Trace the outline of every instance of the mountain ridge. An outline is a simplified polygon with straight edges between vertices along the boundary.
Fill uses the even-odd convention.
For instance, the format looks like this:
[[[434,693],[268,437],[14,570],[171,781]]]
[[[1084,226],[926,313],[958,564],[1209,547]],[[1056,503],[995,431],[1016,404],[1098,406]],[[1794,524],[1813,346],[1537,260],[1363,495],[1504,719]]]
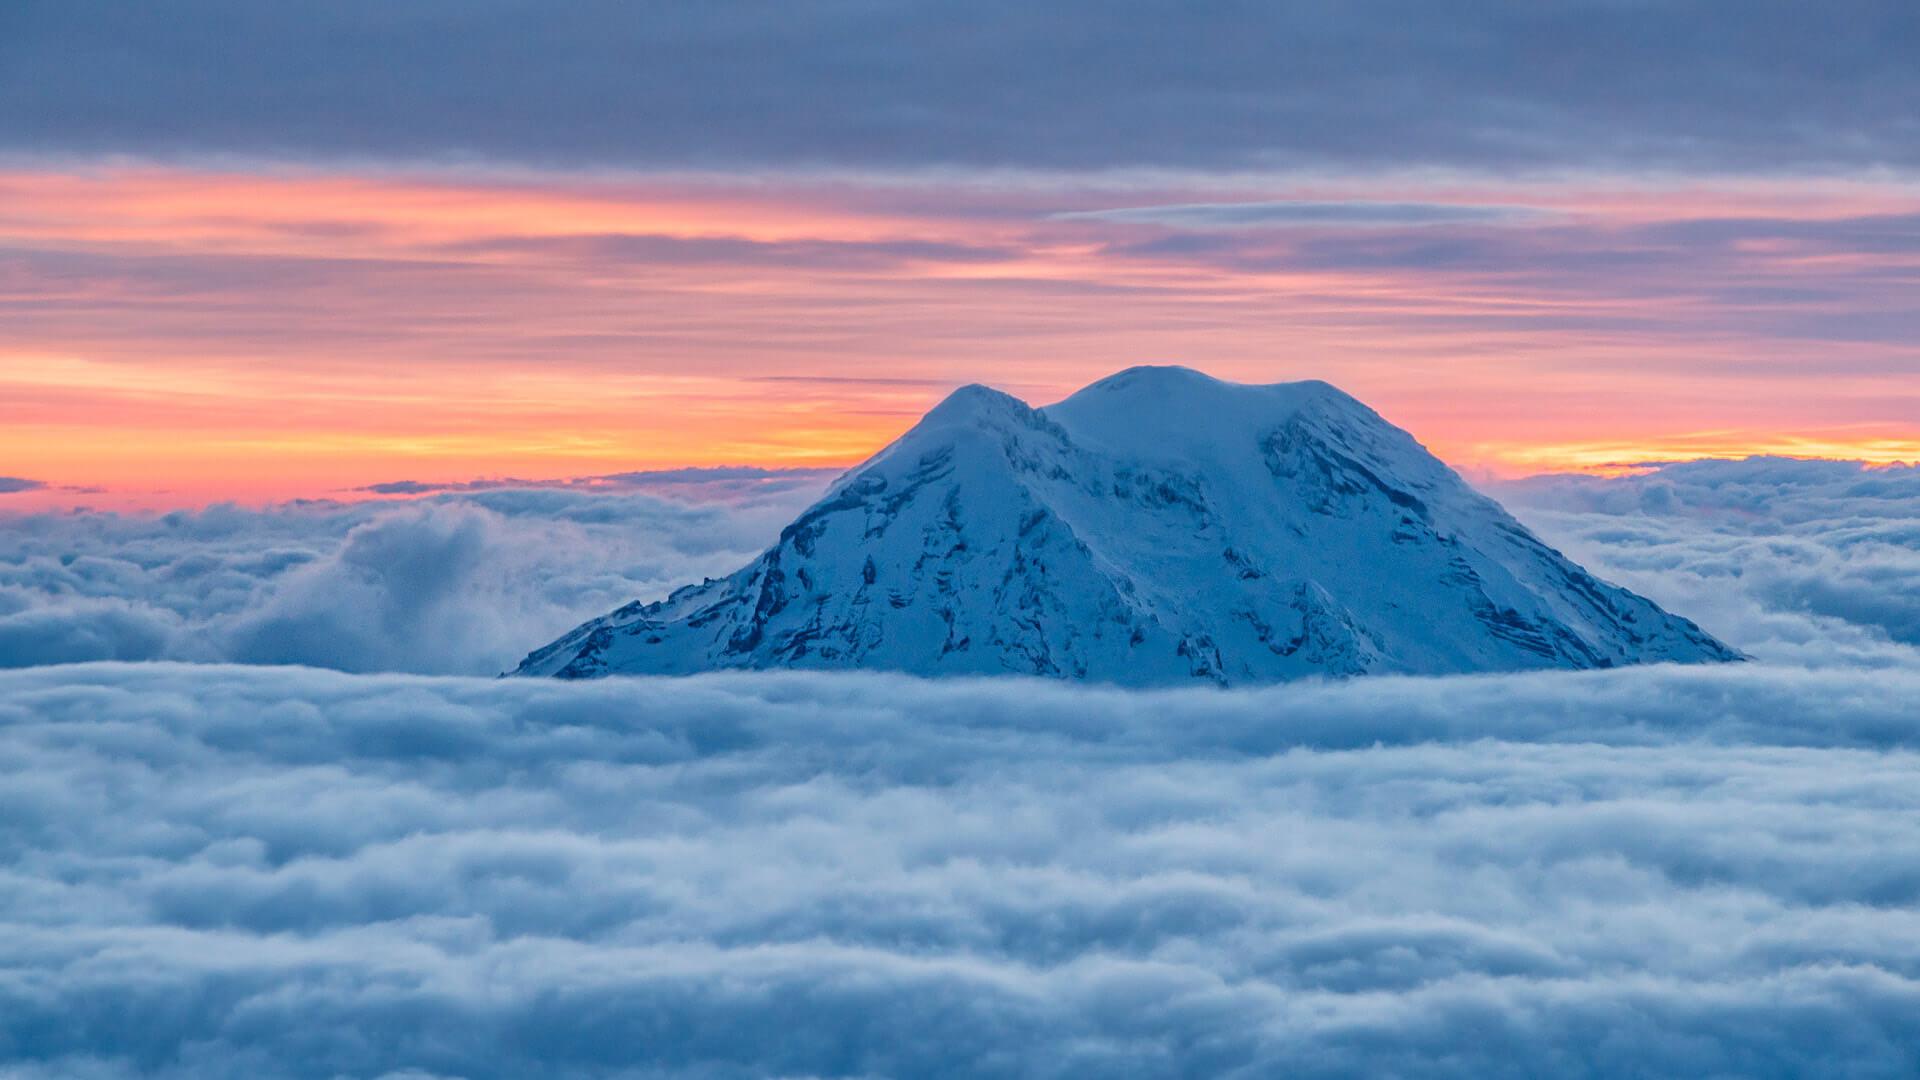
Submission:
[[[740,667],[873,668],[929,675],[1019,673],[1144,686],[1200,680],[1228,685],[1315,676],[1603,667],[1626,663],[1738,659],[1695,625],[1576,567],[1365,404],[1320,380],[1245,386],[1173,366],[1122,370],[1042,409],[978,383],[956,389],[896,441],[844,475],[755,561],[730,576],[684,587],[654,604],[630,604],[532,652],[514,673],[576,678],[618,673],[679,674]]]

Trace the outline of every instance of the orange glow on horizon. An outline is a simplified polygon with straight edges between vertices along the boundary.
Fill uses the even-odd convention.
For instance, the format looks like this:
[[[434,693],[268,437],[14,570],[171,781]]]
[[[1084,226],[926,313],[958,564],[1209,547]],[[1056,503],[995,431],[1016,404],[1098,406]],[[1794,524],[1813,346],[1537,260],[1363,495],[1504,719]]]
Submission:
[[[1505,446],[1481,443],[1463,449],[1460,461],[1472,461],[1503,479],[1542,473],[1581,473],[1599,476],[1623,476],[1645,471],[1652,464],[1700,459],[1735,460],[1758,456],[1860,462],[1872,468],[1920,464],[1920,439],[1862,434],[1850,439],[1845,432],[1717,432],[1686,436],[1672,436],[1640,442],[1600,442],[1560,445]]]
[[[1457,466],[1496,473],[1615,469],[1630,461],[1774,454],[1895,462],[1920,458],[1920,357],[1899,331],[1920,277],[1920,255],[1822,241],[1818,223],[1917,211],[1920,194],[1896,184],[1777,183],[1703,187],[1424,184],[1389,180],[1214,191],[868,186],[854,182],[524,179],[122,169],[63,171],[0,170],[0,476],[43,480],[51,489],[0,496],[0,509],[78,502],[151,506],[323,496],[390,479],[554,478],[690,465],[850,465],[884,444],[956,384],[986,381],[1040,405],[1132,363],[1183,363],[1244,382],[1323,377],[1365,400]],[[1059,218],[1063,211],[1284,198],[1531,206],[1542,222],[1472,231],[1180,230]],[[1753,237],[1712,225],[1772,216],[1796,226]]]

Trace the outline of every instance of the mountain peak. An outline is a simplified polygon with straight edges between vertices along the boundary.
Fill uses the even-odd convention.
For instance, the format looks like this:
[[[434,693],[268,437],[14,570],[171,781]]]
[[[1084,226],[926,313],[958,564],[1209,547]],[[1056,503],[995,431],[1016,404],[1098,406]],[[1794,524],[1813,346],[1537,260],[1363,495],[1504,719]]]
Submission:
[[[1312,675],[1604,667],[1631,662],[1731,660],[1735,655],[1694,626],[1638,596],[1596,580],[1543,543],[1393,425],[1323,381],[1237,385],[1180,366],[1127,368],[1041,410],[983,385],[958,388],[896,442],[844,476],[758,559],[735,574],[594,620],[527,658],[518,672],[579,677],[621,672],[680,673],[735,667],[880,668],[928,675],[1018,673],[1134,684],[1258,682]]]
[[[1100,379],[1084,387],[1083,391],[1099,391],[1110,392],[1136,386],[1173,386],[1203,384],[1232,385],[1196,369],[1180,365],[1162,365],[1146,364],[1132,366]]]
[[[1187,367],[1150,365],[1129,368],[1090,384],[1048,409],[1050,410],[1199,414],[1225,409],[1231,414],[1263,420],[1316,403],[1323,405],[1347,404],[1370,416],[1371,410],[1330,383],[1316,379],[1259,384],[1227,381]],[[1200,420],[1198,414],[1182,418]]]
[[[924,415],[919,425],[973,422],[982,418],[1003,417],[1023,414],[1030,411],[1030,407],[1023,401],[1003,391],[982,384],[972,383],[956,388]]]
[[[868,484],[901,483],[901,476],[918,468],[920,460],[930,454],[943,454],[951,468],[956,452],[979,467],[991,468],[1008,433],[1042,423],[1030,405],[1007,393],[981,384],[967,384],[952,391],[901,436],[862,465],[842,476],[833,487],[835,491],[858,479]]]
[[[1316,380],[1260,384],[1231,383],[1189,368],[1169,366],[1134,367],[1095,382],[1040,412],[1069,428],[1085,444],[1168,461],[1187,461],[1197,465],[1248,460],[1248,451],[1266,435],[1309,412],[1330,428],[1372,427],[1398,433],[1365,406],[1328,383]]]
[[[1297,393],[1329,393],[1343,397],[1349,397],[1332,384],[1320,379],[1307,379],[1274,383],[1242,383],[1220,378],[1187,366],[1146,364],[1129,367],[1090,383],[1075,394],[1110,393],[1128,391],[1233,392],[1289,391]]]

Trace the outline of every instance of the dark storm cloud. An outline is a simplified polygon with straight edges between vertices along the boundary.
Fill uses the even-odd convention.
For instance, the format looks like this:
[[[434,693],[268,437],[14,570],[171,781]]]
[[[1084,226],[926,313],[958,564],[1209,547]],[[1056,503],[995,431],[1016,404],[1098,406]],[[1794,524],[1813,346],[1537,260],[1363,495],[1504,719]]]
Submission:
[[[1920,165],[1920,9],[1905,0],[1703,0],[1691,3],[1365,0],[1278,4],[931,2],[545,3],[521,0],[269,4],[224,0],[139,5],[97,0],[16,0],[0,9],[0,146],[23,152],[486,158],[521,162],[656,167],[840,167],[999,166],[1075,169],[1148,165],[1206,169],[1279,166],[1637,167],[1756,171]]]
[[[1915,671],[1807,672],[1748,666],[1297,685],[1252,692],[1128,693],[1052,684],[790,674],[570,683],[345,675],[307,670],[117,665],[0,673],[0,1044],[12,1077],[820,1076],[1903,1075],[1920,1052],[1920,793]]]

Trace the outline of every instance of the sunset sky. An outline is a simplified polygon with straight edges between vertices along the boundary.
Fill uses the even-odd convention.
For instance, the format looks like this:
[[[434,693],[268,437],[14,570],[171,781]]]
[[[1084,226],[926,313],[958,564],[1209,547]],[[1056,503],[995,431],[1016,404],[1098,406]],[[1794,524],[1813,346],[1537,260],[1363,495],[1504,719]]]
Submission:
[[[310,6],[203,0],[98,18],[103,4],[25,0],[0,9],[0,492],[0,509],[73,505],[159,507],[336,496],[390,480],[548,479],[692,465],[835,466],[863,459],[956,385],[985,381],[1039,404],[1130,364],[1181,363],[1241,382],[1324,378],[1359,396],[1470,475],[1613,469],[1637,461],[1762,453],[1898,461],[1920,451],[1920,8],[1772,3],[1741,30],[1683,3],[1122,5],[348,3]]]

